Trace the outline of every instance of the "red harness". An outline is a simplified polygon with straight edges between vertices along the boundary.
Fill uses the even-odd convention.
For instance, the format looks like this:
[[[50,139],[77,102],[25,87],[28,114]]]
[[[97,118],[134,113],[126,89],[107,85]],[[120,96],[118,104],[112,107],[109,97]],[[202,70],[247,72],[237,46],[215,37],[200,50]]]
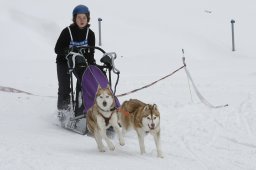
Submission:
[[[120,109],[117,110],[125,115],[125,116],[129,116],[130,113],[128,111],[124,111],[126,110],[120,108]]]

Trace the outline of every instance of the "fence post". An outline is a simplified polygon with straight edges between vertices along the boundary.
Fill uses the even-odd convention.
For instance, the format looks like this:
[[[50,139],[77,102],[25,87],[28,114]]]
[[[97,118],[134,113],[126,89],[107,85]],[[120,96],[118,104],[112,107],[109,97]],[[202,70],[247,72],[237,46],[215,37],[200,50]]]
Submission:
[[[234,26],[235,20],[232,19],[231,22],[232,36],[232,51],[235,51],[235,45],[234,32]]]

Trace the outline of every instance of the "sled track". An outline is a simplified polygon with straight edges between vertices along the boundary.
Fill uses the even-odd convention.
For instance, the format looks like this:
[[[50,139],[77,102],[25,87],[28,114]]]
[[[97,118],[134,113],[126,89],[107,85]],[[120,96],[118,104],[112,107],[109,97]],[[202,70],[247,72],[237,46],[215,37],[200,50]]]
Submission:
[[[10,87],[8,87],[0,86],[0,91],[12,93],[22,93],[30,95],[34,95],[33,94],[28,92],[17,89]]]
[[[17,89],[10,87],[0,86],[0,91],[10,93],[17,93],[30,95],[34,96],[45,97],[56,98],[56,96],[47,96],[37,95],[32,93]]]

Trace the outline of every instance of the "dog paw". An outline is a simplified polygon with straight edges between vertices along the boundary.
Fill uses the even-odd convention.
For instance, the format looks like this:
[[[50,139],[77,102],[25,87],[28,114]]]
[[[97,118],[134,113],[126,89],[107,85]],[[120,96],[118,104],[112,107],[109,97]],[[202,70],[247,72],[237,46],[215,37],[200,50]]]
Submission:
[[[164,158],[163,154],[158,154],[157,157],[162,158]]]
[[[105,152],[105,148],[104,147],[100,147],[98,148],[100,152]]]
[[[144,151],[139,152],[141,153],[141,155],[145,154],[147,152]]]
[[[122,146],[126,145],[125,144],[125,141],[123,140],[119,140],[119,144]]]
[[[162,151],[158,151],[157,156],[157,157],[162,158],[164,158]]]
[[[115,147],[116,146],[113,145],[109,146],[109,149],[112,151],[116,150],[115,149]]]

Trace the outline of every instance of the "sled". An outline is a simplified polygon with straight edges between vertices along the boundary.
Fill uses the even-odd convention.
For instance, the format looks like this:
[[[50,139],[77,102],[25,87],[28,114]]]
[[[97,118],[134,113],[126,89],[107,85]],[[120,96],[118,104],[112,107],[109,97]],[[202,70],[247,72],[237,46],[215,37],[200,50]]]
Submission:
[[[94,99],[96,94],[98,85],[99,85],[103,88],[106,88],[108,84],[111,88],[114,95],[115,96],[116,88],[118,83],[120,71],[115,67],[114,61],[117,57],[116,53],[112,52],[107,54],[102,48],[98,47],[82,47],[80,48],[73,48],[66,57],[68,63],[70,79],[71,94],[70,109],[67,111],[59,112],[59,119],[62,127],[80,134],[85,135],[88,131],[86,127],[86,122],[85,120],[87,111],[92,107],[94,103]],[[100,60],[103,65],[89,65],[86,59],[83,54],[87,49],[95,49],[101,52],[103,55]],[[114,88],[114,91],[112,88],[112,72],[117,76]],[[116,105],[116,109],[120,106],[119,100],[115,97]],[[74,87],[74,75],[76,78],[76,84],[74,89]],[[111,132],[108,133],[111,134]]]

